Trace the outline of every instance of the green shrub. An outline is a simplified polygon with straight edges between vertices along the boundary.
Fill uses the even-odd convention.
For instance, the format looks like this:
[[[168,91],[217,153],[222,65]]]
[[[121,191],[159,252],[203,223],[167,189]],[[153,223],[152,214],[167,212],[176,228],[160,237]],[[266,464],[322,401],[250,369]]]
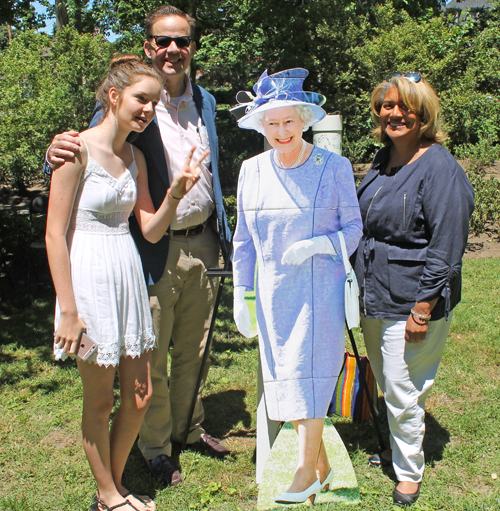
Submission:
[[[496,223],[500,222],[500,181],[494,177],[486,175],[486,168],[500,159],[500,146],[492,144],[490,140],[482,139],[476,144],[465,144],[456,149],[455,155],[458,159],[466,161],[467,165],[466,172],[475,192],[475,210],[471,219],[471,231],[477,234],[484,232],[487,227]]]
[[[226,195],[223,200],[229,227],[233,234],[236,226],[237,218],[237,201],[236,196],[232,195]]]
[[[484,169],[500,159],[500,146],[492,144],[491,140],[486,139],[482,139],[476,144],[465,144],[457,148],[455,152],[455,157],[460,160],[466,160],[468,163],[468,171],[472,170],[483,177],[485,173]]]
[[[67,28],[57,33],[57,37],[52,40],[49,36],[31,31],[20,33],[5,50],[0,53],[0,74],[2,78],[0,92],[0,181],[12,180],[20,188],[28,185],[38,176],[43,164],[45,151],[54,135],[69,129],[81,130],[87,126],[95,103],[95,93],[108,67],[112,46],[101,37],[88,34],[80,35],[73,29]]]
[[[263,151],[263,136],[252,130],[247,130],[239,128],[234,117],[229,111],[230,105],[224,104],[218,104],[217,117],[217,129],[219,140],[219,171],[222,188],[226,194],[234,194],[236,190],[239,172],[243,161]]]
[[[475,191],[475,209],[471,219],[471,231],[477,234],[484,232],[486,227],[494,224],[500,221],[500,181],[493,177],[486,178],[473,171],[467,171],[469,179]]]

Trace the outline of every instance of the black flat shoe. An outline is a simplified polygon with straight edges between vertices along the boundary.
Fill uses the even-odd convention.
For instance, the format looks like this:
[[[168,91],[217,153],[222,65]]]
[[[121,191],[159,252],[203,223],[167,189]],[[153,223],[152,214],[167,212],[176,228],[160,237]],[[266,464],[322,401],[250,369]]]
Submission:
[[[393,491],[393,504],[397,506],[402,507],[410,506],[418,500],[420,491],[420,487],[421,483],[418,483],[418,488],[417,492],[410,494],[405,494],[400,492],[395,488]]]

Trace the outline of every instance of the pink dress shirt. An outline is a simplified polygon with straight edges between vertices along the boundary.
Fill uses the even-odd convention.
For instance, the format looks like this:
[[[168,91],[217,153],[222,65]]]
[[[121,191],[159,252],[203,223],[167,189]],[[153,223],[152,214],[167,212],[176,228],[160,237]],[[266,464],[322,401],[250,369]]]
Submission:
[[[160,131],[167,163],[170,182],[183,167],[186,158],[192,146],[196,145],[193,161],[200,157],[204,150],[210,147],[207,130],[203,124],[195,104],[190,80],[185,77],[186,88],[184,94],[178,98],[171,98],[167,91],[162,91],[159,103],[156,108],[156,117]],[[202,171],[200,181],[184,197],[179,203],[176,214],[171,224],[171,229],[176,230],[186,229],[204,223],[210,216],[215,208],[212,178],[210,167],[210,155],[200,166]]]

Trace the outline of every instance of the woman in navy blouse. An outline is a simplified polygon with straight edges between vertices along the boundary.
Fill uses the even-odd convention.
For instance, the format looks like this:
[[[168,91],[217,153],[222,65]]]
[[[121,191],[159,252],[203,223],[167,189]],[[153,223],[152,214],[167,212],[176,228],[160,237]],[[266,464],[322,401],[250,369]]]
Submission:
[[[378,383],[383,392],[387,407],[391,449],[370,458],[373,464],[392,463],[399,482],[393,492],[393,503],[400,506],[412,505],[418,498],[425,464],[423,450],[425,401],[433,384],[449,330],[453,309],[460,300],[462,258],[466,247],[470,217],[474,207],[474,192],[463,170],[452,156],[441,144],[446,137],[440,126],[440,109],[437,95],[429,83],[418,73],[393,73],[373,91],[371,104],[373,117],[377,126],[373,134],[386,145],[376,155],[368,173],[357,190],[363,222],[363,235],[355,258],[355,269],[360,287],[361,320],[368,354]]]

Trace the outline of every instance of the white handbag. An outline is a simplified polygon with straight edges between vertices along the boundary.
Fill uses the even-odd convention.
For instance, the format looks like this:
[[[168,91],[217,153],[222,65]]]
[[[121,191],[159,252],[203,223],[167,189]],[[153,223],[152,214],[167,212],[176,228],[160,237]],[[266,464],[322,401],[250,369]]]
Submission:
[[[338,235],[340,243],[343,261],[346,275],[345,288],[345,317],[349,329],[359,326],[360,321],[359,304],[359,289],[357,279],[348,257],[344,237],[342,232],[338,230]]]

